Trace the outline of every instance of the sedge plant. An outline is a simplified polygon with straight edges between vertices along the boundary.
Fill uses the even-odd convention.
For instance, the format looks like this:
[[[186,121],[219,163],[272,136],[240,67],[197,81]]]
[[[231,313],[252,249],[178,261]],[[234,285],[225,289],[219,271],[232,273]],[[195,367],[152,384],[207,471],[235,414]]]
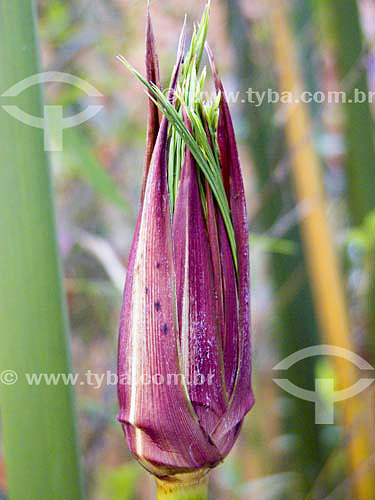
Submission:
[[[118,364],[119,417],[130,448],[137,460],[156,478],[159,500],[203,500],[207,498],[208,472],[225,459],[235,442],[245,416],[254,403],[251,381],[248,224],[244,189],[234,131],[229,109],[210,49],[206,45],[210,5],[206,6],[201,23],[194,31],[189,49],[184,55],[185,29],[181,36],[176,63],[167,93],[162,92],[151,21],[148,15],[146,66],[147,73],[145,78],[121,56],[118,57],[144,85],[150,100],[145,171],[140,209],[129,259],[120,326]],[[200,67],[206,46],[215,82],[215,94],[211,100],[202,98],[207,70]]]

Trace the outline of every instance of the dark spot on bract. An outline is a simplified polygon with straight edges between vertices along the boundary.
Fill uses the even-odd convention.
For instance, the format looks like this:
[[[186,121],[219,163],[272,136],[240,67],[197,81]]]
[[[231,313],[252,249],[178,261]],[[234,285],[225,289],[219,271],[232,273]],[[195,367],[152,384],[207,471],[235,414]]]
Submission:
[[[156,311],[160,311],[161,307],[161,305],[159,301],[155,302],[155,307]]]
[[[147,287],[145,287],[145,293],[148,294],[149,290],[149,288]]]
[[[157,262],[156,264],[156,268],[159,269],[161,264],[159,263],[161,262]]]
[[[163,333],[166,335],[168,332],[168,325],[165,323],[163,326]]]

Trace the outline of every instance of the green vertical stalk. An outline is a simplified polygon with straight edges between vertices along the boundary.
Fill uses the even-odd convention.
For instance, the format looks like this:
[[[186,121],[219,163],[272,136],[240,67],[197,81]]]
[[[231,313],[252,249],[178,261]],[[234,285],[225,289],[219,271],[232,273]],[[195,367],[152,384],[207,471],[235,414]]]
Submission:
[[[13,370],[18,376],[17,382],[11,385],[0,382],[0,405],[9,495],[10,500],[78,500],[82,498],[82,489],[72,388],[61,383],[49,386],[42,382],[39,386],[27,384],[26,374],[39,373],[69,373],[71,369],[66,319],[57,249],[48,159],[44,150],[43,131],[20,122],[0,108],[0,223],[1,245],[0,272],[0,371]],[[39,59],[35,31],[35,19],[32,0],[0,1],[0,95],[16,83],[39,72]],[[35,85],[7,102],[34,116],[44,116],[40,85]],[[5,382],[12,380],[9,374]]]
[[[346,163],[348,198],[353,225],[359,226],[367,214],[375,208],[375,177],[374,173],[375,157],[375,129],[368,98],[369,86],[365,59],[364,46],[357,0],[326,0],[320,4],[323,12],[327,12],[337,57],[339,76],[344,85],[344,89],[347,94],[347,101],[343,107],[346,121],[345,130],[347,150]],[[356,89],[366,96],[363,103],[357,102],[355,103]]]
[[[357,0],[328,0],[319,3],[322,15],[329,18],[328,26],[336,53],[338,66],[338,73],[347,94],[347,101],[343,106],[345,121],[345,139],[347,150],[345,165],[347,182],[348,203],[352,224],[359,227],[370,212],[375,209],[375,177],[374,173],[375,157],[375,125],[371,112],[370,104],[367,98],[362,102],[355,102],[356,95],[367,96],[369,89],[362,30]],[[369,358],[375,359],[374,336],[375,317],[373,306],[369,311],[366,350]],[[372,293],[375,288],[375,278],[372,274],[369,288],[370,300],[374,300]]]
[[[278,221],[279,217],[293,209],[296,203],[292,193],[292,187],[288,187],[288,181],[281,187],[271,180],[274,170],[287,153],[283,134],[274,125],[275,106],[265,98],[261,106],[257,107],[253,104],[247,103],[243,106],[243,119],[247,129],[246,143],[250,145],[250,153],[253,158],[261,199],[264,195],[264,201],[255,222],[262,231],[266,231]],[[276,303],[276,321],[274,327],[281,359],[301,349],[318,343],[318,336],[311,292],[308,281],[305,260],[302,251],[292,256],[273,254],[270,258],[273,287],[276,293],[292,280],[296,273],[300,275],[298,288],[291,301],[284,303]],[[310,489],[322,465],[323,453],[320,444],[319,427],[315,425],[314,409],[310,403],[293,397],[285,393],[282,397],[288,400],[288,413],[283,420],[283,432],[293,437],[294,446],[288,453],[288,468],[298,471],[301,481],[301,495]],[[238,0],[227,0],[228,22],[231,38],[236,56],[236,68],[242,96],[250,88],[262,92],[274,87],[272,76],[266,67],[260,67],[254,55],[250,41],[251,27],[247,25]],[[309,358],[289,369],[288,378],[297,385],[314,390],[315,368],[316,359]],[[284,237],[296,243],[297,248],[302,248],[299,226],[288,231]],[[267,196],[271,182],[273,183],[271,196]]]
[[[369,352],[375,355],[375,313],[374,309],[375,289],[375,243],[372,243],[369,252],[368,260],[369,280],[370,283],[369,287],[368,298],[368,303],[367,307],[369,319],[368,338],[368,348]],[[372,356],[372,362],[374,362],[375,358]]]

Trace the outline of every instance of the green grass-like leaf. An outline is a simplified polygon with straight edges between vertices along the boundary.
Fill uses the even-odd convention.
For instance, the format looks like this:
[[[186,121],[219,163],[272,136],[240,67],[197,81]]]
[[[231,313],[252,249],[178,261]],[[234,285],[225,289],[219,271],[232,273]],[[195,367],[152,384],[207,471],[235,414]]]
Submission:
[[[196,126],[197,137],[195,139],[189,131],[179,113],[173,105],[157,86],[147,81],[123,56],[119,55],[118,58],[143,84],[149,91],[148,96],[158,107],[165,116],[169,122],[182,138],[185,144],[189,149],[202,172],[207,180],[217,202],[222,215],[229,239],[233,257],[235,268],[238,269],[235,236],[231,218],[230,209],[223,182],[220,170],[211,149],[207,149],[208,140],[203,128],[198,122],[194,114],[191,110],[187,110],[188,114],[193,120],[193,127]]]
[[[147,89],[147,95],[163,113],[170,124],[168,160],[168,187],[171,203],[171,209],[173,214],[186,147],[188,147],[198,166],[200,172],[207,181],[212,191],[222,215],[230,243],[234,264],[237,271],[237,258],[236,243],[229,205],[223,181],[216,137],[220,99],[220,93],[212,103],[203,103],[202,94],[206,78],[206,68],[198,75],[202,58],[207,35],[210,6],[210,1],[206,7],[201,22],[194,32],[189,50],[186,55],[182,66],[173,101],[173,104],[155,84],[148,82],[121,54],[117,58],[130,70]],[[198,176],[203,209],[206,214],[205,195],[201,175]],[[192,128],[192,134],[184,122],[183,112],[186,112]]]

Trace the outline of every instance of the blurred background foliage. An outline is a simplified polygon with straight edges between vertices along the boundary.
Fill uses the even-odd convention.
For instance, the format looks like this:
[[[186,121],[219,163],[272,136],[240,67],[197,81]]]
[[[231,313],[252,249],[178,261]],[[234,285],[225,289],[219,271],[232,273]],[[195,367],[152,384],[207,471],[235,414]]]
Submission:
[[[375,494],[368,477],[374,476],[374,387],[349,403],[360,410],[346,420],[344,404],[337,403],[335,425],[315,425],[314,404],[295,398],[275,386],[272,368],[287,355],[306,347],[326,342],[351,348],[375,365],[375,205],[374,103],[351,104],[321,103],[290,105],[264,102],[260,107],[241,100],[231,104],[238,134],[242,167],[246,185],[251,236],[252,311],[256,405],[245,422],[238,444],[225,463],[215,471],[210,498],[217,500],[324,500],[370,500]],[[116,346],[122,288],[139,203],[145,142],[147,100],[142,88],[114,57],[121,52],[143,72],[146,1],[136,0],[40,0],[36,1],[43,70],[68,72],[92,83],[103,95],[103,109],[92,120],[63,132],[63,151],[50,153],[56,207],[59,246],[64,268],[64,283],[69,313],[74,373],[116,371]],[[215,0],[212,6],[209,40],[214,49],[227,92],[240,92],[243,99],[248,89],[284,91],[282,72],[295,69],[304,91],[342,91],[353,97],[355,88],[375,92],[375,6],[372,0],[293,0],[284,2],[257,0]],[[117,420],[116,387],[104,384],[99,388],[77,385],[80,436],[87,494],[90,500],[149,500],[154,493],[154,484],[130,456]],[[174,61],[179,31],[186,12],[190,21],[198,21],[206,1],[156,0],[150,1],[164,87]],[[311,257],[325,259],[325,249],[334,249],[338,256],[339,291],[328,287],[323,309],[336,311],[336,300],[342,300],[350,326],[346,333],[332,317],[334,337],[328,335],[317,282],[325,280],[324,269],[311,265]],[[316,357],[303,360],[288,370],[287,379],[306,389],[315,390],[315,378],[335,378],[337,386],[351,379],[352,367]],[[311,154],[319,168],[323,196],[320,209],[330,230],[327,244],[324,230],[309,235],[305,224],[316,210],[299,191],[295,163],[310,168]],[[93,101],[74,86],[53,83],[44,86],[46,103],[63,105],[66,117],[83,110]],[[293,143],[293,120],[302,114],[306,140]],[[368,449],[353,466],[353,447],[360,446],[357,436],[366,438]],[[0,490],[6,499],[7,485],[4,457],[0,455]],[[283,55],[278,51],[283,29],[294,49]],[[285,27],[274,23],[273,10],[284,5]]]

